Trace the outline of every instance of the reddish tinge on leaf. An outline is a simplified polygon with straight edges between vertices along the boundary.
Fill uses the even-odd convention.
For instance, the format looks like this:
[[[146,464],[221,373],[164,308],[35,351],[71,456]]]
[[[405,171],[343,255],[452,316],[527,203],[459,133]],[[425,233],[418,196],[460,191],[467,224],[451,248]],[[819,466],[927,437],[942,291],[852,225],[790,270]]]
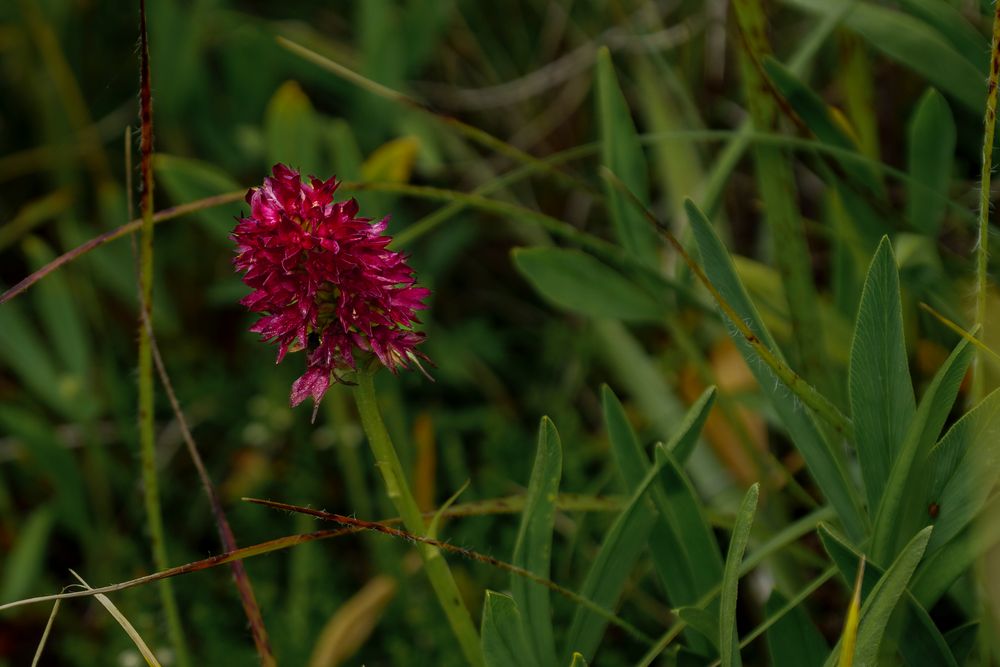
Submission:
[[[232,235],[237,245],[235,266],[252,292],[240,302],[250,310],[262,315],[250,329],[278,345],[277,362],[281,361],[289,351],[307,350],[307,371],[292,385],[291,400],[293,407],[311,396],[317,406],[339,371],[356,369],[355,352],[371,353],[392,372],[415,365],[425,356],[415,349],[425,335],[411,330],[430,290],[417,286],[406,256],[387,248],[391,238],[384,234],[388,218],[372,224],[370,219],[358,217],[357,200],[333,201],[339,182],[334,178],[325,181],[312,177],[304,184],[298,171],[278,163],[260,187],[251,188],[245,197],[250,207],[249,215],[239,219]]]

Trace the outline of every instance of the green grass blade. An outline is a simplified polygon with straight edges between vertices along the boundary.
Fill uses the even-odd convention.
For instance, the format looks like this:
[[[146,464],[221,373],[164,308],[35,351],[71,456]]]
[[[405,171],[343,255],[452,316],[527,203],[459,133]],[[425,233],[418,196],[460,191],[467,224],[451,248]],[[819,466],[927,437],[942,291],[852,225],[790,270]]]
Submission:
[[[888,239],[883,238],[871,263],[863,289],[851,350],[848,384],[857,451],[871,515],[878,508],[883,490],[915,410],[915,403],[904,340],[899,280],[894,256]]]
[[[707,388],[691,406],[671,440],[666,444],[666,448],[681,466],[685,465],[695,448],[699,436],[713,406],[717,395],[716,387],[712,386]]]
[[[198,160],[157,153],[153,158],[153,165],[158,183],[168,195],[171,201],[180,204],[192,202],[215,195],[221,192],[226,193],[241,190],[241,186],[221,168]],[[229,235],[232,224],[220,224],[220,220],[232,221],[246,203],[242,200],[225,205],[221,210],[210,210],[195,212],[194,217],[206,234],[228,248],[232,242]]]
[[[539,665],[524,633],[524,623],[515,600],[510,596],[488,590],[485,597],[481,626],[481,638],[483,655],[486,667],[535,667]]]
[[[646,206],[649,202],[648,170],[644,155],[627,102],[619,86],[608,49],[603,47],[597,56],[596,79],[599,124],[601,129],[602,159],[604,165],[619,176]],[[654,234],[638,212],[634,210],[615,188],[607,187],[608,207],[617,237],[622,246],[646,264],[653,265],[656,261],[658,244]]]
[[[983,507],[1000,471],[1000,456],[996,444],[1000,438],[1000,389],[993,391],[968,413],[952,426],[931,452],[930,468],[934,471],[926,504],[935,503],[940,509],[935,522],[935,532],[927,549],[932,553],[957,535]]]
[[[551,247],[514,248],[512,256],[515,267],[536,290],[549,302],[571,312],[597,318],[607,318],[628,321],[660,322],[665,314],[665,306],[610,267],[589,255],[577,250]]]
[[[972,358],[972,349],[967,340],[962,340],[938,371],[921,399],[886,484],[874,523],[872,553],[876,563],[889,562],[908,539],[930,520],[927,508],[919,500],[923,497],[920,490],[926,487],[930,472],[924,463],[951,410]],[[906,498],[918,500],[914,503],[907,503]]]
[[[664,585],[671,604],[678,607],[695,604],[719,582],[722,570],[722,559],[708,523],[693,490],[673,456],[662,446],[656,450],[656,467],[659,471],[652,490],[652,499],[659,516],[649,540],[653,563]],[[602,391],[605,416],[616,463],[628,489],[633,491],[641,487],[651,468],[646,455],[630,426],[620,403],[606,385]],[[675,442],[697,436],[710,407],[710,401],[702,401],[691,409],[674,437]],[[699,638],[691,637],[696,648],[708,650],[710,645]]]
[[[718,643],[721,631],[720,628],[718,615],[700,607],[690,606],[686,606],[675,610],[676,615],[691,628],[708,640],[711,644],[717,653],[719,650]]]
[[[580,595],[605,608],[613,609],[619,598],[626,580],[639,556],[646,547],[650,532],[656,520],[656,516],[646,499],[647,493],[658,472],[657,467],[652,467],[638,487],[634,490],[628,503],[609,529],[579,591]],[[566,651],[571,657],[574,652],[592,659],[607,627],[607,619],[580,605],[576,608],[565,643]]]
[[[719,620],[720,628],[719,643],[722,667],[729,667],[742,664],[737,643],[736,612],[740,568],[747,545],[759,495],[759,484],[755,484],[750,487],[741,504],[727,554],[722,580],[722,586],[720,594],[720,613]]]
[[[545,416],[540,423],[536,456],[528,490],[528,494],[512,559],[513,564],[547,580],[550,573],[555,506],[562,470],[562,451],[559,436],[552,421]],[[533,656],[542,665],[556,664],[549,591],[520,576],[514,575],[511,579],[512,598],[522,612],[524,631]]]
[[[990,44],[977,30],[956,6],[936,0],[899,0],[898,4],[907,13],[922,20],[926,25],[939,32],[948,43],[976,68],[986,70]]]
[[[940,665],[958,667],[942,635],[926,610],[914,595],[907,590],[904,595],[901,623],[906,640],[897,642],[906,663],[914,667],[934,667]],[[862,555],[826,525],[820,525],[819,535],[824,548],[836,565],[847,583],[855,582]],[[867,605],[886,570],[867,560],[862,582],[862,597]],[[864,608],[861,621],[864,622]]]
[[[922,21],[901,12],[867,2],[852,0],[785,0],[785,4],[824,16],[840,11],[846,6],[852,7],[843,20],[846,27],[862,36],[878,51],[924,77],[939,89],[951,95],[972,111],[980,113],[985,89],[985,67],[977,67],[968,61],[945,40],[940,33]]]
[[[825,640],[802,607],[798,605],[771,626],[766,635],[769,653],[772,667],[821,667],[830,650]],[[786,605],[787,601],[776,589],[770,595],[765,605],[765,615],[771,617]]]
[[[929,89],[921,99],[910,121],[908,132],[908,171],[915,183],[908,187],[907,209],[907,220],[912,227],[929,236],[937,237],[946,209],[940,197],[947,197],[953,169],[957,133],[954,119],[947,102],[935,89]],[[924,187],[916,187],[917,182]]]
[[[809,412],[802,410],[795,397],[789,395],[786,386],[771,367],[764,364],[746,337],[734,331],[733,338],[757,380],[761,390],[774,408],[817,483],[837,512],[852,537],[859,538],[866,532],[864,519],[840,459],[823,435]],[[719,293],[762,345],[777,354],[777,346],[761,319],[737,275],[730,256],[708,221],[695,207],[689,206],[688,211],[706,274]]]

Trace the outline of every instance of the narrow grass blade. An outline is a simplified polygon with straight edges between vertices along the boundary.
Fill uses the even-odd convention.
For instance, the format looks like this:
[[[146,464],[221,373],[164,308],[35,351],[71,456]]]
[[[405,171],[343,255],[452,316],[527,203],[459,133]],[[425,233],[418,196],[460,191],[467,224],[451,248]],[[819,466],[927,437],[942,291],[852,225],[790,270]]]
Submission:
[[[719,648],[718,644],[721,631],[718,615],[708,610],[699,607],[691,606],[687,606],[674,610],[678,617],[690,627],[710,642],[715,651],[719,653]]]
[[[897,642],[899,649],[907,663],[913,667],[933,667],[945,665],[958,667],[942,635],[926,610],[913,594],[906,590],[903,599],[903,606],[901,610],[901,624],[906,640]],[[864,557],[828,526],[821,524],[819,534],[824,548],[838,568],[846,582],[854,581],[857,577]],[[884,573],[883,567],[866,560],[861,587],[862,599],[867,602]]]
[[[336,667],[344,663],[356,653],[370,636],[381,619],[385,609],[395,596],[399,585],[396,580],[386,575],[377,575],[366,583],[361,589],[338,607],[336,612],[329,620],[320,632],[314,646],[308,663],[309,667]]]
[[[954,49],[962,54],[972,65],[981,70],[986,69],[990,44],[957,6],[932,0],[900,0],[898,4],[907,13],[922,20],[925,24],[938,32]]]
[[[801,606],[795,606],[768,629],[766,635],[769,653],[772,667],[821,667],[826,657],[829,653],[829,649],[822,635]],[[765,605],[765,615],[770,618],[780,611],[788,602],[776,589],[770,595]]]
[[[962,340],[937,372],[924,394],[910,423],[902,445],[885,486],[874,523],[872,543],[872,552],[876,563],[891,562],[906,541],[932,519],[927,508],[920,501],[923,497],[921,490],[927,487],[932,471],[927,469],[926,459],[951,410],[972,358],[972,349],[967,340]]]
[[[119,624],[133,642],[146,662],[149,667],[161,667],[156,657],[143,639],[128,620],[117,608],[106,595],[100,594],[93,595],[105,608]],[[70,570],[74,577],[79,580],[86,589],[92,588],[76,573]]]
[[[953,116],[945,98],[934,89],[929,89],[923,96],[911,118],[908,129],[908,172],[915,182],[908,187],[906,214],[907,220],[912,227],[929,236],[936,237],[940,230],[946,207],[941,203],[941,197],[947,197],[953,170],[957,131]]]
[[[888,239],[884,237],[871,263],[863,289],[851,349],[848,383],[857,450],[871,515],[878,509],[885,485],[915,411],[915,404],[904,338],[899,281],[894,256]]]
[[[719,642],[721,662],[722,667],[729,667],[742,664],[737,643],[736,612],[740,568],[747,545],[759,495],[759,484],[754,484],[747,492],[739,509],[726,558],[720,595],[720,612],[719,621],[720,629]]]
[[[516,248],[511,253],[515,267],[546,300],[568,311],[592,317],[632,321],[659,322],[664,317],[666,308],[650,295],[607,265],[578,250],[549,247]]]
[[[13,546],[3,559],[2,578],[0,578],[0,599],[6,600],[17,599],[27,594],[35,587],[41,577],[55,517],[51,506],[45,506],[33,511],[19,528]]]
[[[653,467],[648,472],[642,482],[633,492],[630,500],[609,529],[579,591],[581,595],[607,608],[614,608],[634,564],[647,545],[649,534],[656,520],[656,516],[647,502],[647,493],[659,470]],[[607,625],[607,620],[583,607],[578,607],[575,612],[565,642],[566,652],[593,658]]]
[[[618,175],[645,205],[649,204],[648,170],[645,158],[627,102],[618,84],[609,50],[605,47],[599,50],[596,69],[597,113],[601,130],[602,152],[602,162],[609,169]],[[658,244],[652,231],[642,218],[614,187],[607,187],[607,195],[611,217],[619,243],[641,261],[649,265],[655,265]]]
[[[57,600],[54,604],[39,642],[32,660],[31,667],[38,667],[54,622],[60,607],[61,601]]]
[[[659,517],[648,540],[653,562],[672,605],[679,607],[696,604],[721,578],[723,559],[692,488],[673,456],[662,445],[656,449],[655,469],[659,469],[658,478],[653,484],[651,496]],[[606,385],[602,390],[605,417],[617,466],[627,488],[634,492],[642,486],[652,467],[629,423],[620,402]],[[688,437],[696,438],[710,407],[710,401],[703,401],[690,411],[681,428],[673,436],[678,443]],[[710,644],[700,637],[690,637],[696,649],[710,650]]]
[[[735,331],[731,329],[731,334],[759,383],[762,392],[770,401],[817,483],[838,513],[852,537],[859,538],[866,533],[865,521],[846,475],[841,458],[826,440],[810,413],[801,409],[794,395],[789,395],[788,390],[802,384],[800,377],[780,377],[774,366],[764,363],[753,341],[781,361],[775,341],[767,330],[737,275],[730,256],[708,221],[699,210],[689,203],[688,211],[695,237],[699,247],[706,276],[718,293],[719,299],[729,305],[733,315],[725,314]],[[740,325],[746,328],[750,337],[740,329]]]
[[[542,419],[539,429],[536,457],[528,489],[528,494],[512,558],[512,564],[544,578],[549,578],[555,511],[555,503],[562,471],[562,452],[559,436],[552,421],[546,417]],[[524,632],[535,660],[542,665],[556,665],[555,648],[548,590],[536,586],[521,577],[513,576],[511,580],[512,598],[522,612]]]
[[[225,171],[217,166],[194,159],[164,154],[156,154],[153,159],[153,166],[158,183],[173,202],[196,202],[220,192],[234,192],[240,190],[240,185]],[[228,249],[232,243],[229,237],[231,224],[220,224],[220,220],[232,221],[246,203],[233,201],[221,211],[207,209],[195,212],[193,217],[205,234]]]
[[[487,590],[485,597],[481,626],[482,648],[486,667],[538,667],[539,663],[525,633],[525,622],[513,597]]]

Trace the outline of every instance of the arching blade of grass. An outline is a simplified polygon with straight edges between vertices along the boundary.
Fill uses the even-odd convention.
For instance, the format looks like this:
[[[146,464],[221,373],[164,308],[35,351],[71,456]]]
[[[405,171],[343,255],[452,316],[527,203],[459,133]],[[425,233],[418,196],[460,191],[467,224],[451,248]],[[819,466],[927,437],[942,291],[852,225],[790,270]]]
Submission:
[[[865,521],[846,475],[841,457],[825,438],[809,414],[795,406],[795,398],[787,395],[781,387],[786,387],[810,407],[849,437],[850,423],[827,401],[784,364],[777,352],[775,342],[764,326],[736,273],[728,253],[708,221],[694,205],[688,202],[687,209],[705,268],[705,282],[734,330],[733,337],[759,383],[761,390],[771,402],[817,483],[834,506],[851,535],[858,538],[865,534]]]
[[[927,25],[938,31],[945,40],[968,61],[978,69],[983,69],[987,66],[989,43],[964,14],[960,7],[931,0],[900,0],[899,5],[907,13],[920,19]]]
[[[636,559],[648,544],[652,551],[658,571],[667,584],[668,594],[682,595],[681,599],[696,599],[697,590],[689,590],[684,597],[682,586],[689,584],[685,571],[690,569],[690,563],[684,561],[683,538],[675,538],[671,524],[662,524],[647,496],[650,489],[659,487],[657,480],[668,459],[659,456],[652,466],[648,464],[620,403],[608,387],[604,385],[602,392],[606,423],[613,450],[631,494],[630,500],[609,530],[586,576],[580,594],[606,607],[614,606]],[[583,608],[578,608],[572,620],[565,644],[566,653],[578,652],[592,659],[606,627],[607,620]],[[713,387],[690,410],[674,436],[675,443],[696,440],[706,418],[715,392]],[[657,536],[649,535],[653,526],[657,526]]]
[[[901,653],[908,664],[920,667],[933,667],[940,664],[958,667],[942,635],[926,610],[908,590],[903,594],[900,625],[906,640],[897,642]],[[837,566],[846,582],[857,580],[861,561],[865,558],[828,526],[820,525],[819,535],[824,548]],[[861,585],[862,600],[868,601],[885,570],[877,564],[866,560]]]
[[[512,558],[512,564],[544,578],[549,578],[555,511],[554,500],[557,494],[562,471],[562,451],[559,436],[552,422],[547,417],[542,419],[539,429],[536,457],[528,489],[528,494]],[[533,586],[522,578],[515,576],[511,580],[512,596],[518,607],[523,610],[524,631],[533,655],[540,665],[556,665],[554,640],[548,590]]]
[[[111,601],[107,596],[96,592],[94,596],[119,624],[135,645],[141,655],[149,667],[161,667],[159,662],[149,647],[130,622]],[[90,585],[77,574],[71,570],[71,574],[87,589],[90,589]]]
[[[720,596],[720,633],[719,644],[721,656],[720,660],[722,667],[738,666],[742,664],[737,642],[736,611],[740,568],[749,538],[750,531],[756,510],[759,493],[759,484],[753,484],[744,497],[737,515],[726,559]]]
[[[514,598],[487,589],[483,609],[481,626],[482,648],[486,667],[538,667],[539,664],[524,632],[525,624]]]
[[[852,420],[855,428],[855,441],[871,514],[879,507],[884,487],[894,464],[915,411],[915,403],[904,338],[899,280],[894,256],[888,239],[884,237],[870,265],[864,286],[852,342],[848,381]]]
[[[901,598],[907,593],[906,588],[926,548],[933,528],[929,527],[917,534],[903,550],[900,555],[879,579],[866,597],[862,606],[855,650],[853,652],[853,662],[859,665],[878,665],[879,650],[891,616]],[[836,666],[844,646],[839,642],[826,662],[827,667]],[[910,635],[900,646],[902,650],[906,641],[911,642],[922,634],[918,630]],[[929,664],[954,664],[953,656],[950,662]]]

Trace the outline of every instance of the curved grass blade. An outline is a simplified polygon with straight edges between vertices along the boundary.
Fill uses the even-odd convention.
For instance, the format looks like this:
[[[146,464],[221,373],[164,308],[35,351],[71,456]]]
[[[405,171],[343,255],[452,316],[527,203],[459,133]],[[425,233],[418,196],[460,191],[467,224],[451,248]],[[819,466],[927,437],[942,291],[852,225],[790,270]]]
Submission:
[[[117,608],[105,594],[95,593],[94,596],[119,624],[135,645],[141,655],[149,667],[161,667],[160,663],[146,643],[126,617]],[[82,584],[85,589],[92,590],[88,583],[74,571],[70,570],[71,574]]]
[[[536,455],[528,490],[526,502],[512,558],[512,564],[545,579],[549,578],[555,511],[555,503],[562,471],[562,452],[559,436],[552,421],[545,416],[540,423]],[[522,611],[525,635],[535,660],[542,665],[556,665],[554,640],[548,590],[535,586],[521,577],[513,576],[511,582],[512,599]]]
[[[725,667],[742,665],[737,641],[736,612],[740,568],[746,548],[759,496],[759,484],[753,484],[745,495],[740,507],[727,554],[720,593],[720,613],[719,620],[720,630],[719,641],[721,665]]]
[[[856,647],[862,595],[862,587],[866,560],[862,557],[857,573],[840,641],[840,649],[838,661],[838,667],[852,667]]]
[[[705,276],[717,295],[716,299],[723,306],[726,318],[734,329],[731,334],[759,383],[760,388],[777,412],[796,447],[801,453],[812,475],[837,512],[852,537],[859,538],[865,534],[865,519],[858,505],[839,455],[828,443],[809,412],[803,411],[797,403],[795,396],[804,397],[805,383],[782,363],[775,342],[766,328],[737,275],[730,256],[708,221],[694,205],[688,202],[687,209],[705,268]],[[823,403],[811,402],[810,407],[819,410]],[[771,355],[773,363],[765,363],[764,353]],[[789,396],[788,389],[797,393]]]

